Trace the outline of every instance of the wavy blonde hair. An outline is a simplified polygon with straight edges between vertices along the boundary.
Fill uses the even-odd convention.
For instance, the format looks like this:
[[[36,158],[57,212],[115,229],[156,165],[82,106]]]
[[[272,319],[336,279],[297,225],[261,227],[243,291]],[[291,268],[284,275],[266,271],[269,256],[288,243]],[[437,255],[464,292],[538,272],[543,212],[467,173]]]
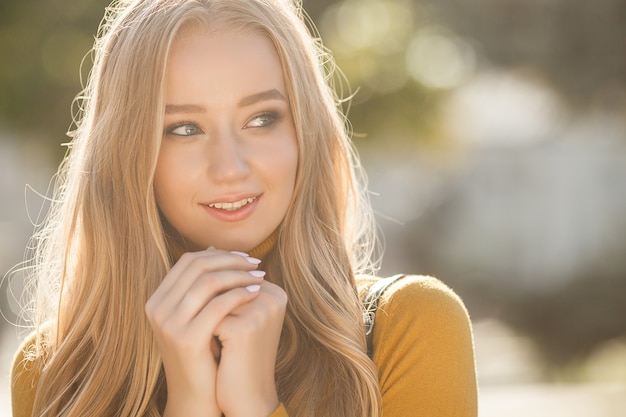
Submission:
[[[39,354],[45,357],[34,407],[36,416],[160,416],[166,394],[159,353],[144,313],[144,305],[176,259],[175,243],[167,238],[154,195],[153,178],[161,140],[165,102],[165,71],[169,48],[180,31],[196,26],[213,31],[231,28],[261,32],[273,42],[281,60],[298,139],[299,161],[293,201],[277,234],[277,242],[265,261],[268,276],[286,290],[289,300],[277,361],[276,375],[279,397],[293,416],[341,416],[379,417],[381,402],[375,366],[365,353],[362,312],[355,277],[372,267],[373,223],[360,172],[334,86],[332,61],[299,5],[286,0],[121,0],[108,7],[94,46],[94,64],[83,95],[79,97],[80,109],[69,153],[61,167],[50,217],[39,235],[34,274],[38,284],[37,324],[54,323],[50,326],[39,326],[37,346],[44,346]]]

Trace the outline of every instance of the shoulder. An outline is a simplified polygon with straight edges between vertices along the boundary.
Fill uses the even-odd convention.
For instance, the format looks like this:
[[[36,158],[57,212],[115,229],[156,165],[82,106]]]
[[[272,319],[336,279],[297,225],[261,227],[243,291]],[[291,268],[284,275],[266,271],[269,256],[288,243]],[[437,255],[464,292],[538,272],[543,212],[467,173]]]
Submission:
[[[13,413],[13,417],[26,416],[30,416],[40,376],[41,368],[43,365],[45,354],[42,348],[42,345],[37,342],[37,336],[36,332],[32,332],[22,343],[16,352],[13,361],[11,375],[11,393]]]
[[[407,275],[393,282],[386,290],[381,297],[376,315],[373,340],[376,358],[386,357],[392,352],[398,353],[404,349],[413,350],[418,346],[426,350],[433,350],[443,354],[445,350],[471,350],[473,345],[470,318],[462,300],[453,290],[436,277]],[[456,355],[455,351],[449,354]]]
[[[448,315],[452,314],[467,317],[467,312],[463,303],[459,296],[449,287],[437,278],[429,276],[406,275],[392,283],[387,289],[382,296],[379,303],[379,309],[382,314],[391,314],[399,312],[406,313],[414,312],[420,315],[434,316],[443,314]]]
[[[436,278],[423,276],[405,276],[392,283],[382,295],[376,315],[373,335],[374,361],[378,369],[385,415],[403,416],[416,415],[441,416],[477,416],[477,389],[473,350],[473,340],[469,315],[461,299],[452,289]]]

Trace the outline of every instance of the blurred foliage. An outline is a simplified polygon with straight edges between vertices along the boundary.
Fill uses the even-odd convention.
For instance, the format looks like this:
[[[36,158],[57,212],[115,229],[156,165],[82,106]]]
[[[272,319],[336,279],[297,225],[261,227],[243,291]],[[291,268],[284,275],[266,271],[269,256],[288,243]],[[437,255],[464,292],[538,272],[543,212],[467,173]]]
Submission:
[[[439,0],[431,3],[437,9],[438,15],[460,35],[477,43],[491,65],[502,67],[533,67],[544,73],[550,81],[573,105],[583,107],[593,104],[613,106],[612,100],[621,100],[620,106],[624,106],[624,96],[626,89],[626,2],[622,0],[539,0],[535,1],[519,0]]]
[[[36,0],[4,1],[0,4],[0,55],[2,59],[0,66],[0,123],[3,129],[19,132],[23,135],[35,136],[41,140],[50,141],[51,147],[65,141],[65,134],[71,123],[70,109],[73,98],[81,89],[79,68],[83,58],[91,48],[98,23],[102,17],[106,1]]]
[[[461,75],[445,86],[437,85],[447,74],[445,66],[461,54],[452,49],[446,57],[422,47],[416,42],[427,37],[421,36],[432,23],[432,16],[424,13],[410,0],[346,0],[329,5],[316,20],[325,44],[332,52],[339,67],[347,79],[354,95],[349,114],[357,137],[361,134],[389,145],[397,144],[407,138],[422,140],[438,136],[431,132],[436,129],[438,120],[436,109],[443,89],[457,85],[466,74]],[[444,30],[440,30],[440,39],[449,39]],[[420,65],[427,62],[429,66]]]
[[[386,140],[437,138],[437,104],[447,91],[462,83],[483,66],[530,67],[541,73],[569,100],[583,106],[595,101],[624,101],[626,83],[626,2],[619,0],[602,0],[595,2],[580,0],[545,0],[534,2],[519,0],[474,0],[470,2],[457,0],[420,1],[410,0],[305,0],[304,5],[345,74],[355,95],[350,114],[356,133],[367,133],[370,137]],[[71,123],[70,112],[72,99],[81,90],[79,67],[82,59],[89,50],[107,0],[22,0],[0,4],[0,125],[4,129],[30,134],[56,144],[65,140],[64,135]],[[82,76],[90,69],[86,63]]]

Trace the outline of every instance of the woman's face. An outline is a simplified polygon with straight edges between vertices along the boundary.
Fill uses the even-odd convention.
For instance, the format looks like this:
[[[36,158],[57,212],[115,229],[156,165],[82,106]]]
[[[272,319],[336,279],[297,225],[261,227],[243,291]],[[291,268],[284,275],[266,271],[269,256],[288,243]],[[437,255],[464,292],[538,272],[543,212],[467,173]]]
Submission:
[[[167,83],[164,131],[155,176],[155,186],[158,204],[167,221],[184,237],[191,250],[201,250],[213,245],[217,249],[248,251],[260,244],[276,229],[284,217],[292,198],[298,160],[296,135],[281,65],[276,51],[270,40],[261,34],[248,32],[226,31],[214,34],[197,31],[180,36],[173,44],[167,66]]]

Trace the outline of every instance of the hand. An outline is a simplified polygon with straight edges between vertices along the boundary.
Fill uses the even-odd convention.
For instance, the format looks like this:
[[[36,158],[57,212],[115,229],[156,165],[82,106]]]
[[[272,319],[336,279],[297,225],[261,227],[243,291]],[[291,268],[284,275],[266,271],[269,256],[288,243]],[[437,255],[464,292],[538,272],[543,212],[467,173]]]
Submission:
[[[183,254],[148,301],[145,308],[147,316],[153,330],[163,362],[167,381],[168,395],[165,415],[190,417],[194,416],[219,417],[222,413],[216,400],[217,352],[214,336],[218,325],[233,311],[258,297],[262,279],[251,274],[257,267],[258,261],[243,254],[212,250]]]
[[[252,300],[237,307],[228,314],[216,328],[216,333],[222,346],[220,363],[217,372],[217,400],[220,408],[227,417],[265,417],[271,414],[279,405],[275,381],[275,367],[277,351],[287,303],[287,297],[284,291],[277,285],[264,281],[258,296]]]

